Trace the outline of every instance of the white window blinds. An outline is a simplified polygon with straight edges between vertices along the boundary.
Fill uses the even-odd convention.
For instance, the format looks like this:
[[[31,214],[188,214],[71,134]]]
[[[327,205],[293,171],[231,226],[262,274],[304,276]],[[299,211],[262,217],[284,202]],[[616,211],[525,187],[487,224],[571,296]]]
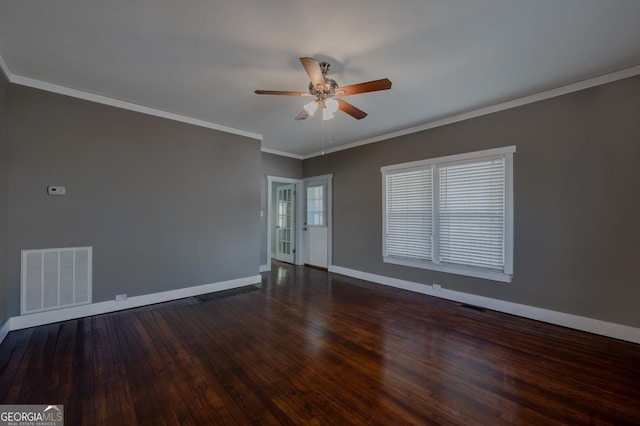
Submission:
[[[427,168],[387,174],[386,179],[386,255],[408,259],[421,260],[431,260],[432,248],[431,238],[432,234],[432,201],[433,197],[432,190],[432,168]]]
[[[500,270],[504,269],[504,255],[505,169],[504,157],[483,161],[439,166],[439,200],[438,204],[439,222],[439,253],[441,262],[473,266],[477,266]]]
[[[513,155],[516,146],[506,147],[382,167],[383,183],[383,258],[385,262],[508,282],[512,280],[513,266]]]

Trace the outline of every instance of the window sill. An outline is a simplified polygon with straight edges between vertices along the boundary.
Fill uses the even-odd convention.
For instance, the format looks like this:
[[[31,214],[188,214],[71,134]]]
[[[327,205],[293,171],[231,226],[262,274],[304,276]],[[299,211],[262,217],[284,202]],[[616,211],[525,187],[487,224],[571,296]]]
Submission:
[[[513,275],[502,272],[478,268],[451,265],[449,264],[437,264],[430,262],[423,262],[412,260],[389,257],[383,257],[384,263],[388,263],[405,266],[431,270],[448,273],[473,277],[502,282],[511,282]]]

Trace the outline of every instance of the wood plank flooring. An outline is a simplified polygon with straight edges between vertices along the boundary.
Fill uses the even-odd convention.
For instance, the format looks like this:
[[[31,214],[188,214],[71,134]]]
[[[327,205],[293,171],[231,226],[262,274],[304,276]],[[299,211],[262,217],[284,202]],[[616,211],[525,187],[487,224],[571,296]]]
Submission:
[[[479,312],[448,301],[373,284],[314,269],[275,263],[272,272],[265,275],[259,290],[203,301],[193,298],[12,332],[0,347],[0,403],[63,403],[67,425],[245,424],[320,425],[375,424],[388,425],[415,424],[479,425],[640,424],[640,346],[491,311]]]

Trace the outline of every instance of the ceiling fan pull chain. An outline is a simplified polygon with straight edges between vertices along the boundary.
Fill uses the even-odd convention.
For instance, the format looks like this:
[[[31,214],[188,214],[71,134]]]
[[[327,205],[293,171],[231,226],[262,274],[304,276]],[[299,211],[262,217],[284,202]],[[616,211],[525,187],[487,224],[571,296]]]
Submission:
[[[321,120],[321,128],[322,144],[322,148],[321,155],[324,155],[325,153],[325,148],[324,150],[325,142],[325,120]]]

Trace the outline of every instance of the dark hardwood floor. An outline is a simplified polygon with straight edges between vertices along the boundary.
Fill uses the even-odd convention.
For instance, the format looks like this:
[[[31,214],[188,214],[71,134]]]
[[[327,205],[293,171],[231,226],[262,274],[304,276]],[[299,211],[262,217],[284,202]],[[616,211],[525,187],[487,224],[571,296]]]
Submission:
[[[314,269],[278,264],[264,279],[260,289],[213,298],[193,298],[13,332],[0,347],[0,402],[5,403],[64,403],[66,425],[203,424],[319,424],[480,424],[556,425],[561,424],[640,424],[640,346],[491,311],[479,312],[448,301],[368,283]]]

